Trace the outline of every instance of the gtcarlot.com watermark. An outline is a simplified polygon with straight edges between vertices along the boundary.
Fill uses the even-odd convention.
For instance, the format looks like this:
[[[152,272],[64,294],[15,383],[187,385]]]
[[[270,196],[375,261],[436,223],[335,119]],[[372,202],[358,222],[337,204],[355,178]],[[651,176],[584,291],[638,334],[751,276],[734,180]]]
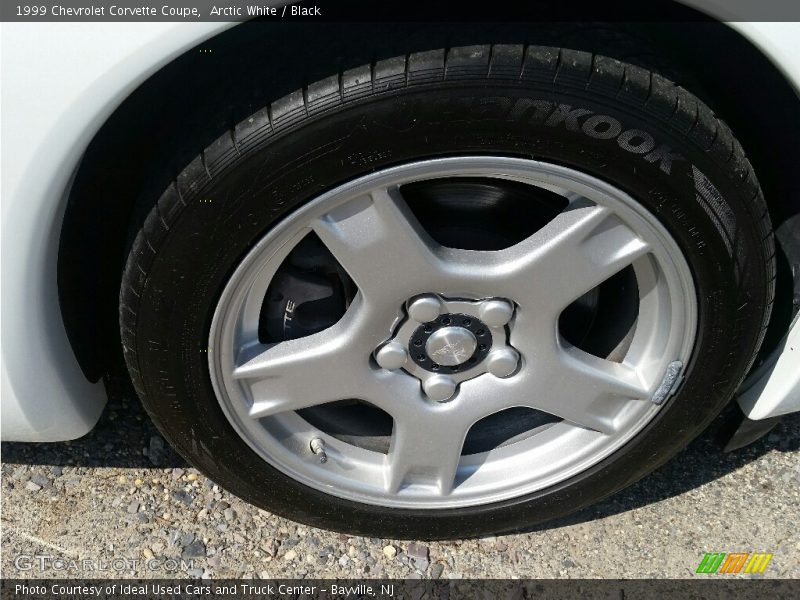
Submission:
[[[18,571],[65,572],[111,572],[125,572],[145,570],[154,571],[161,571],[169,573],[180,572],[195,568],[194,559],[163,558],[157,557],[145,559],[119,557],[110,559],[97,559],[89,558],[75,559],[43,554],[29,555],[23,555],[16,556],[14,565]]]

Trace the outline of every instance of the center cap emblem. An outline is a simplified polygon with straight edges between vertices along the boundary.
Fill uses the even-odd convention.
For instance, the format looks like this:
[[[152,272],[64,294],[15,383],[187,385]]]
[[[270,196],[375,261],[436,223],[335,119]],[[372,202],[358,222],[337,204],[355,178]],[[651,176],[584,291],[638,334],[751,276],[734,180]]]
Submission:
[[[473,333],[464,327],[454,326],[440,329],[433,333],[427,341],[425,348],[428,355],[435,363],[446,366],[452,366],[459,365],[467,361],[473,354],[477,347],[477,340]]]

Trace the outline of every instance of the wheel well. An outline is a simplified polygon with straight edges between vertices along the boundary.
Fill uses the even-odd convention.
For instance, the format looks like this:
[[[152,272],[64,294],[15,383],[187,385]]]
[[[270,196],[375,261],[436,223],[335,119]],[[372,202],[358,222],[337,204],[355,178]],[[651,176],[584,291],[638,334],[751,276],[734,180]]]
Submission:
[[[95,136],[84,155],[71,190],[61,234],[58,265],[58,290],[64,324],[80,365],[88,378],[95,381],[121,364],[117,315],[119,283],[128,248],[156,197],[196,154],[236,123],[273,100],[331,74],[394,55],[434,48],[497,42],[555,45],[605,54],[664,73],[706,101],[729,124],[748,154],[762,185],[775,227],[798,209],[788,198],[800,198],[800,180],[794,176],[794,159],[800,152],[800,140],[790,125],[800,122],[799,98],[776,68],[742,36],[718,22],[688,22],[629,25],[622,23],[463,23],[376,23],[332,24],[303,22],[245,23],[225,32],[182,55],[146,81],[120,105]],[[781,335],[789,325],[779,297],[773,319]],[[791,295],[786,300],[791,313]]]

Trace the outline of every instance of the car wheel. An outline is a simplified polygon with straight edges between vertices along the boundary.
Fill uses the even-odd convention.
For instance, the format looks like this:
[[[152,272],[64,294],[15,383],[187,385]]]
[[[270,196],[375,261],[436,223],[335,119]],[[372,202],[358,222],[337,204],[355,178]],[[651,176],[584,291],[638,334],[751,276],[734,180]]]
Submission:
[[[326,78],[275,102],[241,122],[198,155],[155,202],[129,254],[120,295],[120,322],[126,361],[137,392],[157,426],[184,457],[228,490],[269,511],[321,527],[363,534],[408,538],[463,537],[519,529],[577,510],[634,482],[678,452],[718,414],[745,375],[761,342],[770,313],[775,266],[770,221],[752,169],[728,128],[699,99],[659,75],[603,56],[544,47],[495,45],[424,52],[382,61]]]

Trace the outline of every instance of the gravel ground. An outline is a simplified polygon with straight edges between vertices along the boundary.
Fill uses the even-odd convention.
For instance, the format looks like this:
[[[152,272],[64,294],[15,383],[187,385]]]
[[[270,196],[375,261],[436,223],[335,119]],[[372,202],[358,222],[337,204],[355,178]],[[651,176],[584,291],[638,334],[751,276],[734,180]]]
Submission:
[[[300,525],[250,506],[192,469],[166,445],[143,412],[138,401],[125,392],[115,392],[97,428],[81,440],[56,444],[2,444],[2,573],[4,577],[165,577],[177,565],[177,577],[440,578],[602,578],[691,577],[704,552],[761,551],[775,554],[764,576],[800,578],[800,414],[785,419],[768,437],[736,453],[722,454],[712,428],[676,459],[646,479],[601,504],[554,524],[522,534],[440,543],[425,543],[349,536]],[[95,572],[77,570],[78,561],[92,559]],[[28,561],[25,556],[51,557]]]

